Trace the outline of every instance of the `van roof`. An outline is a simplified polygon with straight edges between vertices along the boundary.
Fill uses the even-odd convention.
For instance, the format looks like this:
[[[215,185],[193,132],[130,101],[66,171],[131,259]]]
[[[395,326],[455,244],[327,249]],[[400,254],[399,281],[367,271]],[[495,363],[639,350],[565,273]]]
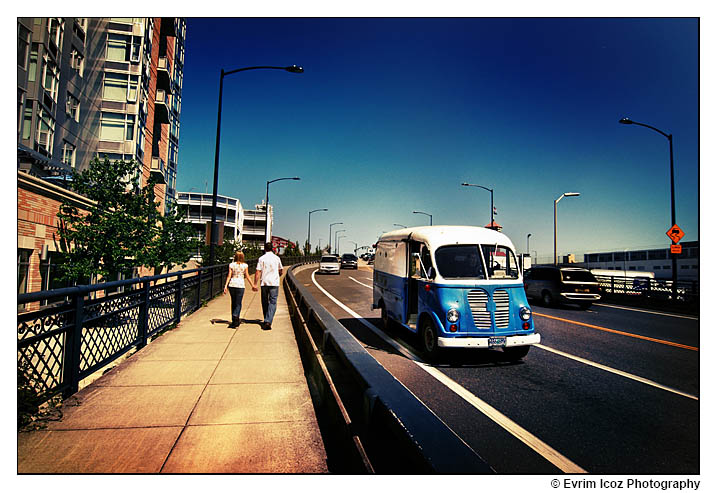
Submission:
[[[471,226],[443,225],[427,226],[400,229],[388,232],[379,237],[378,242],[387,241],[403,241],[409,239],[426,242],[432,250],[444,245],[457,244],[498,244],[510,247],[514,251],[514,246],[510,239],[504,234],[491,229],[480,227]]]

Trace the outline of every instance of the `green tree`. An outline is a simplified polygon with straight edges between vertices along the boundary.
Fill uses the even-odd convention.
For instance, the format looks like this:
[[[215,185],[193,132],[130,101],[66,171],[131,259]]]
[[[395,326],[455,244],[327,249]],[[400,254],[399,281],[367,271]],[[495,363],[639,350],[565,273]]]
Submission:
[[[182,237],[183,227],[177,224],[179,217],[177,211],[172,210],[165,218],[159,213],[153,189],[158,182],[153,176],[143,188],[139,186],[140,177],[138,164],[134,161],[113,161],[95,158],[87,169],[80,173],[73,172],[71,189],[95,202],[85,211],[80,210],[68,201],[63,202],[57,215],[61,226],[58,230],[61,245],[66,245],[65,262],[59,266],[64,279],[74,281],[88,278],[94,274],[106,280],[110,280],[119,273],[128,271],[135,267],[143,266],[157,269],[186,261],[191,253],[192,239],[190,233]],[[174,257],[173,250],[179,254]]]
[[[245,259],[248,259],[246,251],[242,249],[240,243],[232,239],[224,239],[222,244],[215,247],[215,265],[232,263],[235,252],[242,250],[245,252]],[[200,265],[208,267],[210,255],[209,250],[209,245],[203,244],[202,245],[200,250],[202,258]]]

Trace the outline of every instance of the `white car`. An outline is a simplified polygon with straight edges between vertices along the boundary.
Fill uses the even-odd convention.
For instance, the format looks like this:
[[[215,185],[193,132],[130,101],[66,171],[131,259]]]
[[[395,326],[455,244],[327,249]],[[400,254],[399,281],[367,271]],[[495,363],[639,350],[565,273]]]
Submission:
[[[319,273],[326,274],[340,274],[340,261],[338,257],[333,255],[326,255],[321,257],[319,267]]]

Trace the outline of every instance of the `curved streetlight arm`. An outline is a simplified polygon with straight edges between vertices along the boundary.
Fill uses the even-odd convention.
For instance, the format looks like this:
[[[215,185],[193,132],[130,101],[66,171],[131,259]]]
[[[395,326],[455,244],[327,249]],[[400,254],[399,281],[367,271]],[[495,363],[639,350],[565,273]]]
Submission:
[[[627,118],[622,118],[619,122],[619,123],[626,124],[632,124],[642,126],[653,130],[661,134],[670,140],[672,139],[672,135],[664,132],[657,128],[650,125],[633,121]]]
[[[284,70],[293,73],[304,73],[304,68],[293,64],[292,66],[283,67],[277,66],[254,66],[241,68],[225,72],[222,68],[223,76],[229,75],[238,72],[250,70],[261,69],[273,69]]]
[[[310,211],[309,210],[308,217],[308,232],[307,241],[306,245],[305,252],[308,256],[309,252],[308,251],[310,247],[311,229],[311,214],[316,212],[323,211],[328,211],[327,207],[326,208],[318,209]]]
[[[490,222],[489,229],[495,229],[494,223],[495,225],[494,218],[494,209],[493,196],[494,190],[490,188],[481,185],[475,184],[470,184],[465,182],[460,185],[465,186],[479,187],[483,189],[489,191],[491,195],[491,203],[490,207],[491,207]]]

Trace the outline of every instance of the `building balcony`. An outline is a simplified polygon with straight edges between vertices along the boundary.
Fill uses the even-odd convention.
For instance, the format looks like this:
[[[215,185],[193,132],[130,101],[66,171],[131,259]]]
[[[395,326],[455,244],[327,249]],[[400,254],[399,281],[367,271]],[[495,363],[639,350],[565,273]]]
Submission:
[[[164,160],[157,156],[152,156],[151,160],[150,173],[160,178],[160,184],[166,184],[166,168]]]
[[[169,59],[165,56],[160,56],[158,60],[157,73],[157,87],[163,89],[168,93],[172,93],[171,80],[171,67]]]
[[[155,121],[161,123],[169,124],[170,122],[169,110],[170,106],[169,101],[169,95],[167,91],[163,89],[157,88],[156,92],[155,101]]]

